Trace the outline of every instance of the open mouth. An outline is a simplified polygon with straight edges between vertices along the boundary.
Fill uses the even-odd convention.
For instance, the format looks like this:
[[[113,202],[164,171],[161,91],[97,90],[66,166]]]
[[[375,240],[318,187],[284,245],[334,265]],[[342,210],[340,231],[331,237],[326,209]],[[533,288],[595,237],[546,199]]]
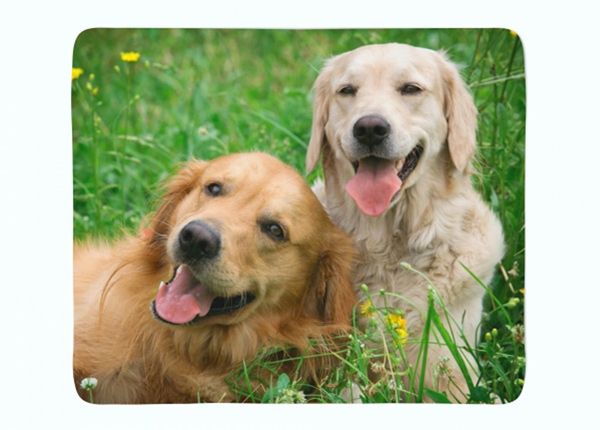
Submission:
[[[403,182],[407,179],[410,174],[414,171],[418,163],[423,152],[423,148],[421,145],[417,145],[405,158],[403,165],[398,174],[399,179]]]
[[[421,145],[417,145],[405,158],[395,161],[395,166],[399,172],[397,174],[400,180],[404,182],[416,167],[421,156],[423,152],[423,148]],[[352,162],[355,174],[357,173],[359,166],[360,162],[368,158],[372,158],[376,159],[385,160],[377,157],[366,157],[365,159],[359,160]]]
[[[217,296],[213,293],[200,281],[195,277],[187,265],[183,264],[175,268],[172,279],[166,283],[161,282],[156,298],[151,302],[151,312],[156,319],[169,324],[178,325],[189,325],[197,323],[209,316],[229,314],[242,308],[254,300],[255,296],[251,293],[247,292],[234,296]]]
[[[385,212],[407,179],[417,166],[423,151],[423,146],[417,144],[404,159],[392,160],[371,156],[356,161],[352,163],[355,173],[353,177],[346,185],[346,190],[353,199],[361,211],[367,215],[375,217]]]

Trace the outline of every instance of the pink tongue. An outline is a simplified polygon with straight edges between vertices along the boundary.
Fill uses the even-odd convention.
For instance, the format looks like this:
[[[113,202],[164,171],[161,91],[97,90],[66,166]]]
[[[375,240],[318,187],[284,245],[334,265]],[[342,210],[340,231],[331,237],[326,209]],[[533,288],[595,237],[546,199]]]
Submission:
[[[367,215],[374,217],[381,215],[388,208],[391,201],[396,192],[400,189],[402,182],[397,175],[393,161],[369,157],[360,161],[357,172],[353,178],[346,185],[346,190],[353,199],[361,211]]]
[[[192,321],[197,315],[204,316],[209,312],[214,297],[193,275],[187,265],[181,265],[179,268],[175,277],[169,284],[161,284],[155,300],[155,307],[158,314],[162,319],[175,324],[183,324]]]

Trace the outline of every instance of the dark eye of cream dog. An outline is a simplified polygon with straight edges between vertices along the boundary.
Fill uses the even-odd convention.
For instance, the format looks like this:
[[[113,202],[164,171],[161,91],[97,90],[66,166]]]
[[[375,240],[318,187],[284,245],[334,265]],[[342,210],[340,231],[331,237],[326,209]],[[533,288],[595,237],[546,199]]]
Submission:
[[[417,94],[423,91],[421,87],[416,84],[412,83],[408,83],[403,85],[399,88],[400,93],[403,95],[410,95]]]
[[[205,188],[205,192],[210,196],[217,196],[221,195],[223,191],[223,185],[217,182],[213,182],[208,184]]]
[[[264,221],[260,223],[261,231],[266,234],[273,239],[277,241],[285,241],[286,239],[285,231],[281,225],[276,222],[272,221]]]
[[[345,85],[339,89],[338,92],[340,94],[345,96],[350,95],[355,95],[358,89],[355,86],[351,85]]]

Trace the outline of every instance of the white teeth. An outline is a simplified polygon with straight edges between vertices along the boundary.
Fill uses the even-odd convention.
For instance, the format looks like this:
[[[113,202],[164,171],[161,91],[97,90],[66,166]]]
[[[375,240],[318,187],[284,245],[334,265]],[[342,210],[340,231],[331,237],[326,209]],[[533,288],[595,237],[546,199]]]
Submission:
[[[161,290],[166,286],[165,282],[161,281],[159,287],[159,291]]]
[[[400,171],[404,164],[405,160],[404,158],[396,161],[395,166],[396,170],[399,171]]]

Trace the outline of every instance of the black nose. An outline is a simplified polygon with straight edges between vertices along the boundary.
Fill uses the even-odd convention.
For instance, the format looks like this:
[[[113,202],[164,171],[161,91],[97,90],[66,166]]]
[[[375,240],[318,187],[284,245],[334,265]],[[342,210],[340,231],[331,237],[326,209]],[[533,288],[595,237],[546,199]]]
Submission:
[[[221,243],[219,234],[211,227],[205,223],[200,221],[190,221],[181,231],[178,238],[180,250],[184,259],[189,259],[193,260],[214,258],[219,252]]]
[[[367,115],[357,120],[353,127],[353,134],[359,143],[371,146],[381,144],[389,134],[391,129],[390,124],[382,117],[378,115]]]

